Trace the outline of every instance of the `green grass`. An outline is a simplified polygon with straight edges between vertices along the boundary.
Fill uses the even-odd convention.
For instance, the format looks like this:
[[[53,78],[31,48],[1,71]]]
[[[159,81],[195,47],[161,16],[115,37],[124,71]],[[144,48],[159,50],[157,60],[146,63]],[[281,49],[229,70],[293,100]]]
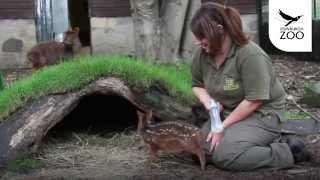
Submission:
[[[94,57],[90,56],[76,58],[72,61],[68,61],[57,65],[41,69],[35,72],[31,75],[20,80],[13,82],[2,90],[0,94],[0,122],[4,120],[9,114],[19,107],[23,106],[26,101],[30,99],[34,100],[42,96],[50,94],[75,90],[87,85],[91,81],[106,75],[119,77],[131,84],[135,84],[139,83],[148,88],[152,81],[159,80],[165,83],[171,95],[184,102],[192,102],[194,99],[191,89],[191,76],[189,71],[190,67],[189,65],[156,65],[144,62],[140,60],[135,60],[131,58],[122,56],[98,56]]]
[[[286,111],[284,114],[285,119],[288,120],[302,120],[310,118],[310,117],[307,113],[301,112],[290,111]]]

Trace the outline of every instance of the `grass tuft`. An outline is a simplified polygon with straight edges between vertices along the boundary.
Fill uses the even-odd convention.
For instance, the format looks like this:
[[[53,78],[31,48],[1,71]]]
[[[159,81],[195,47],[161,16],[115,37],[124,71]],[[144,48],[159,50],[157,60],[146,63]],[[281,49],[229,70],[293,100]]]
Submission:
[[[286,111],[284,114],[285,119],[288,120],[305,120],[310,118],[310,116],[306,113],[302,112],[290,111]]]

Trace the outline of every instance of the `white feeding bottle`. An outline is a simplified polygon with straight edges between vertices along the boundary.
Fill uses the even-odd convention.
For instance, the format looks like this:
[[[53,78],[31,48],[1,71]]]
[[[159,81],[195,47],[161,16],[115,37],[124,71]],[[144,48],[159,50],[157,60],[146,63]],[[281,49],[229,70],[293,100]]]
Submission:
[[[212,99],[211,98],[210,105],[210,111],[209,111],[211,123],[211,132],[215,132],[218,133],[223,131],[223,127],[222,122],[220,116],[220,111],[218,103],[216,102]]]

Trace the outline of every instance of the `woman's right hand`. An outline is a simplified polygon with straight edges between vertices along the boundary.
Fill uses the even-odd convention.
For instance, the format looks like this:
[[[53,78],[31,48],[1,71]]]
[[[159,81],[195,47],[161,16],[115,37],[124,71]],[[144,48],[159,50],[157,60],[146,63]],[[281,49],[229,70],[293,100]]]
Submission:
[[[206,141],[211,143],[209,152],[213,152],[214,148],[215,150],[216,148],[219,144],[224,135],[224,132],[223,131],[218,133],[213,132],[209,132],[208,137],[207,135],[207,139]]]

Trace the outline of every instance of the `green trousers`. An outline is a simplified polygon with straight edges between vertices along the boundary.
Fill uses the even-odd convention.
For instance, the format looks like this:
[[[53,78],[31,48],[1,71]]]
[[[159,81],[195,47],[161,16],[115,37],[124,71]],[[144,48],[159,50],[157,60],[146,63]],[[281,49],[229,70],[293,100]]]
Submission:
[[[293,166],[294,164],[293,156],[289,147],[286,143],[281,143],[276,140],[280,140],[280,121],[277,115],[272,113],[265,115],[257,112],[253,114],[246,119],[232,125],[224,130],[224,135],[219,144],[216,148],[213,153],[210,153],[211,160],[216,166],[223,169],[239,171],[248,171],[264,167],[281,168],[287,168]],[[203,134],[208,134],[210,127],[210,121],[207,121],[202,128]],[[209,153],[210,143],[204,141],[205,150]],[[210,162],[210,158],[206,160]]]

